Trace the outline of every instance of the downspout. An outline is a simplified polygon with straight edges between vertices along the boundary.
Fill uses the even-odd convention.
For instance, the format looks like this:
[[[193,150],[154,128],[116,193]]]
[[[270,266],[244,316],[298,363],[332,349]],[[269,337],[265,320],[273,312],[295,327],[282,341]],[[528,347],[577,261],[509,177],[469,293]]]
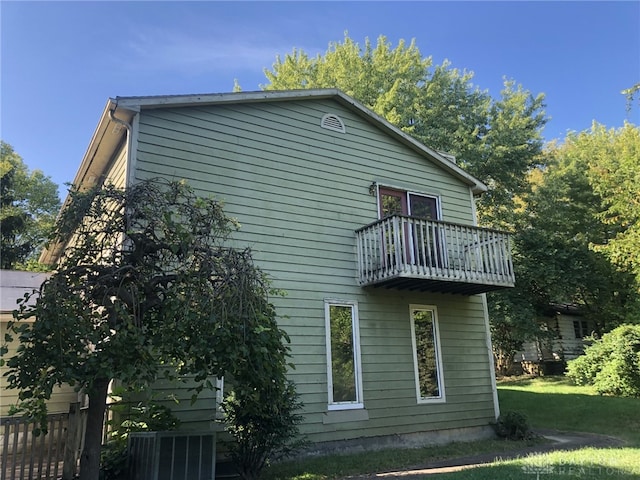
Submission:
[[[124,184],[125,191],[129,186],[130,182],[131,166],[132,140],[132,125],[121,119],[117,118],[114,114],[118,106],[116,101],[114,108],[108,112],[110,120],[119,125],[123,126],[126,130],[127,139],[126,140],[126,157],[125,162],[126,166],[125,171],[125,186]],[[120,382],[116,379],[113,378],[109,380],[107,387],[107,398],[109,399],[113,390]],[[129,230],[129,217],[127,214],[127,230]],[[107,400],[107,404],[110,404],[109,400]],[[124,231],[123,236],[124,238]]]
[[[126,130],[127,139],[126,142],[126,157],[125,164],[126,162],[125,181],[125,189],[129,187],[130,182],[131,166],[132,140],[132,125],[121,119],[117,118],[114,114],[117,108],[117,102],[113,109],[109,111],[109,116],[110,120],[119,125],[123,126]]]

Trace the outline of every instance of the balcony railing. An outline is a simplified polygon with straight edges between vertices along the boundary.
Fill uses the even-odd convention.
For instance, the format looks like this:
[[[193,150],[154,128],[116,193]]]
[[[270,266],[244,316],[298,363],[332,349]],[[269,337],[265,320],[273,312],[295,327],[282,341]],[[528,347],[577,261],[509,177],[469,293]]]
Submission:
[[[510,246],[509,234],[495,230],[399,215],[393,215],[356,230],[359,284],[363,286],[383,286],[402,289],[458,293],[470,295],[514,286],[515,282]]]

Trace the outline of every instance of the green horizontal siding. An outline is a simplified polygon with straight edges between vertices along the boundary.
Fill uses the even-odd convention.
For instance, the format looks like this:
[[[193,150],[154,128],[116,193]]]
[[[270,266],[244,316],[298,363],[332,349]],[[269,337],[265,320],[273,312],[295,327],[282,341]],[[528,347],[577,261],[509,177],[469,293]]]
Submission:
[[[126,185],[127,159],[127,148],[121,148],[116,155],[108,169],[106,177],[108,182],[119,188],[124,188]]]
[[[290,336],[295,369],[290,372],[302,397],[306,419],[303,429],[313,442],[486,425],[494,418],[481,298],[363,288],[356,284],[355,229],[377,220],[377,200],[368,191],[373,182],[441,196],[443,220],[469,224],[473,221],[468,186],[350,111],[329,100],[316,100],[151,110],[141,113],[135,164],[137,178],[167,177],[186,180],[203,194],[223,200],[226,214],[237,217],[243,227],[233,236],[237,245],[251,247],[258,262],[272,279],[274,287],[287,291],[286,297],[273,297],[282,325]],[[358,301],[359,312],[364,400],[369,420],[322,423],[327,414],[327,392],[324,300],[328,298]],[[417,404],[409,318],[409,304],[437,305],[444,366],[446,404]],[[346,134],[324,130],[318,125],[324,113],[337,113],[346,124]]]

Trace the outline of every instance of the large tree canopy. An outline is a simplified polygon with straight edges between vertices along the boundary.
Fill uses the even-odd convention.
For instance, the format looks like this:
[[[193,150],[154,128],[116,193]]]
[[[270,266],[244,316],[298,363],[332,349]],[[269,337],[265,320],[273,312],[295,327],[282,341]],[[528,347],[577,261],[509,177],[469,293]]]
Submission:
[[[609,237],[599,242],[595,240],[597,250],[604,252],[612,261],[622,269],[632,271],[637,277],[640,284],[640,129],[626,122],[621,129],[607,129],[601,125],[594,124],[590,132],[585,132],[568,138],[566,143],[587,157],[587,175],[594,192],[601,198],[603,208],[598,216],[608,228]]]
[[[34,262],[52,228],[60,203],[56,184],[39,170],[29,171],[22,159],[8,143],[0,141],[0,268],[5,269],[25,269],[30,260]]]
[[[287,335],[277,326],[274,307],[268,301],[270,290],[264,274],[254,265],[249,251],[229,248],[225,242],[237,223],[224,215],[221,204],[214,200],[199,197],[184,183],[146,181],[124,190],[108,186],[83,192],[71,191],[71,203],[62,211],[56,226],[54,242],[69,242],[57,269],[35,294],[36,304],[23,303],[15,315],[18,320],[36,318],[33,323],[15,322],[8,329],[21,340],[17,354],[7,361],[9,386],[20,390],[18,409],[31,416],[42,417],[54,386],[66,383],[82,388],[89,395],[89,410],[84,453],[81,458],[81,479],[98,479],[97,471],[108,382],[116,378],[128,386],[148,384],[161,375],[192,375],[197,384],[196,393],[207,387],[213,388],[209,379],[226,375],[240,380],[235,397],[240,399],[245,410],[251,410],[254,428],[259,430],[266,419],[273,422],[271,409],[281,407],[291,389],[286,379]]]
[[[545,167],[530,171],[531,192],[519,199],[520,207],[514,235],[514,263],[517,279],[516,287],[509,291],[489,295],[489,302],[494,343],[505,359],[509,359],[526,338],[542,334],[536,322],[553,303],[569,303],[580,307],[582,314],[593,322],[595,333],[600,335],[623,323],[640,323],[640,307],[637,257],[639,249],[637,224],[640,219],[640,189],[640,137],[638,128],[627,123],[622,129],[610,131],[597,124],[589,131],[569,134],[563,144],[550,144],[544,155]]]
[[[547,239],[561,239],[565,245],[579,245],[599,262],[608,264],[607,270],[618,269],[621,275],[635,274],[640,284],[640,262],[637,255],[640,250],[640,128],[627,123],[623,128],[607,130],[604,126],[595,124],[589,131],[569,134],[562,145],[552,145],[547,152],[547,166],[540,185],[535,187],[529,201],[521,230],[529,228]],[[588,267],[581,275],[574,271],[574,282],[584,284],[593,283],[595,270]],[[569,259],[572,263],[565,268],[580,266],[579,255]],[[616,276],[615,272],[605,276],[610,279]]]
[[[346,35],[343,42],[332,42],[325,54],[310,58],[304,51],[296,50],[282,58],[278,56],[272,68],[264,70],[269,83],[261,87],[267,90],[331,87],[339,88],[387,120],[432,148],[454,154],[461,166],[487,184],[492,190],[480,199],[478,212],[484,225],[505,227],[513,224],[514,198],[527,189],[526,174],[537,162],[543,143],[541,131],[546,121],[542,94],[534,96],[512,81],[505,81],[500,97],[496,99],[472,84],[473,73],[452,68],[448,62],[434,66],[431,57],[423,57],[413,41],[408,45],[402,40],[394,49],[383,35],[379,37],[375,46],[367,39],[363,47]]]

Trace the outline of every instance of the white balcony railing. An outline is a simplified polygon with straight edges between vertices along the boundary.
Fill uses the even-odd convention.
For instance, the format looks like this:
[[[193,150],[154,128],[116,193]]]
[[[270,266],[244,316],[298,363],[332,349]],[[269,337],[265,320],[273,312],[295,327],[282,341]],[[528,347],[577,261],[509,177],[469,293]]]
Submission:
[[[510,246],[509,234],[495,230],[399,215],[393,215],[356,230],[359,282],[363,286],[384,284],[401,288],[457,292],[473,294],[513,286],[515,282]]]

